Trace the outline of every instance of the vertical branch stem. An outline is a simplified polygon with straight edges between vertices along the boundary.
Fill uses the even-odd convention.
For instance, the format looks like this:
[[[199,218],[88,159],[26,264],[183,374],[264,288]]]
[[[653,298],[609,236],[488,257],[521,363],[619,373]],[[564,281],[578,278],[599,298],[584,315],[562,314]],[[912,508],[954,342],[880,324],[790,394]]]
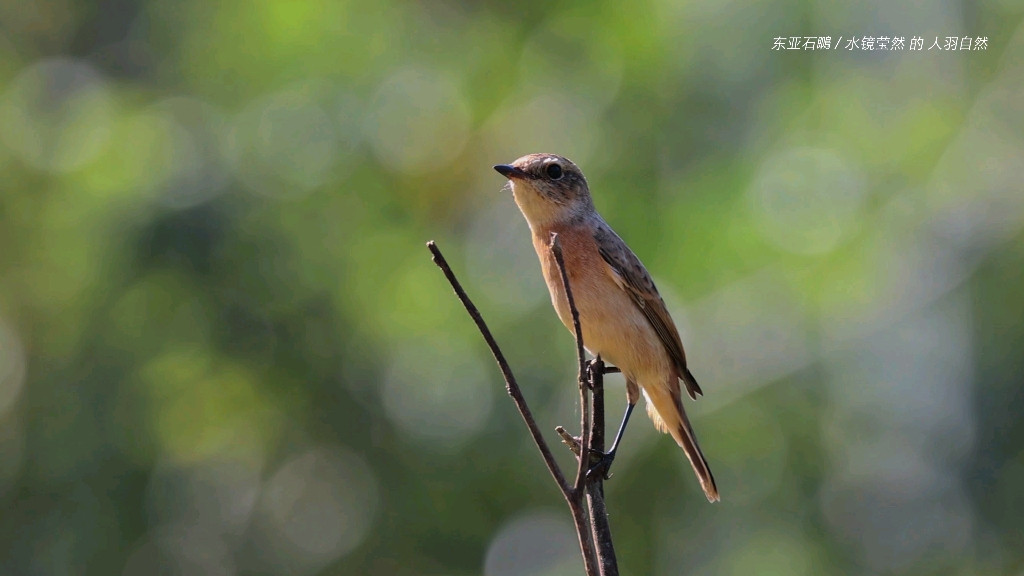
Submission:
[[[550,237],[550,248],[558,266],[564,290],[572,318],[574,331],[577,347],[578,373],[578,383],[580,392],[581,412],[581,449],[575,481],[573,487],[574,492],[581,493],[584,489],[591,445],[587,366],[584,351],[584,346],[579,314],[571,289],[560,243],[558,239],[558,234],[553,232]]]
[[[591,527],[601,576],[618,576],[617,560],[613,544],[603,492],[603,474],[596,474],[587,481],[586,492]],[[590,383],[593,395],[592,445],[595,450],[605,452],[605,403],[603,381],[605,370],[604,362],[598,357],[593,362],[589,371]]]

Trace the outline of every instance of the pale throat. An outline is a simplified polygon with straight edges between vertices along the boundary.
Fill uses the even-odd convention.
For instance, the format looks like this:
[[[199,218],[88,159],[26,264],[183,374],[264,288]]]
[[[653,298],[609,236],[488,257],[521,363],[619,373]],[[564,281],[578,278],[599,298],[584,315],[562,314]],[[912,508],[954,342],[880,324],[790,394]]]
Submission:
[[[529,189],[523,190],[521,186],[513,183],[512,189],[514,199],[530,226],[531,230],[546,229],[552,226],[578,220],[583,213],[588,211],[586,206],[575,202],[563,205],[553,203],[540,197],[536,191]]]

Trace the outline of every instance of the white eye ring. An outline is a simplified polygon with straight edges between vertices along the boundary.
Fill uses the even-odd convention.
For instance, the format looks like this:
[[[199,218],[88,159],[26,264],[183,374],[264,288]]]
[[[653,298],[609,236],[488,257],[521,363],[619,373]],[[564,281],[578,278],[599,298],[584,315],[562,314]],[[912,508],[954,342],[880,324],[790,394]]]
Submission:
[[[559,180],[563,175],[563,171],[561,166],[557,163],[551,163],[545,168],[545,172],[548,177],[553,180]]]

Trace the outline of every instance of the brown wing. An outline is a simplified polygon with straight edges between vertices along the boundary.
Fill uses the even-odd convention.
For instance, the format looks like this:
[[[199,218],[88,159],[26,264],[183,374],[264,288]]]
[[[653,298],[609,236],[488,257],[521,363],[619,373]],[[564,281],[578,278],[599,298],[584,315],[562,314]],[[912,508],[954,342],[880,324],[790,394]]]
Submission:
[[[637,257],[609,226],[601,225],[595,230],[595,239],[602,257],[610,267],[618,285],[628,293],[633,301],[646,317],[660,338],[677,368],[691,398],[696,399],[697,394],[704,395],[691,373],[687,370],[685,355],[679,334],[669,313],[650,275]]]

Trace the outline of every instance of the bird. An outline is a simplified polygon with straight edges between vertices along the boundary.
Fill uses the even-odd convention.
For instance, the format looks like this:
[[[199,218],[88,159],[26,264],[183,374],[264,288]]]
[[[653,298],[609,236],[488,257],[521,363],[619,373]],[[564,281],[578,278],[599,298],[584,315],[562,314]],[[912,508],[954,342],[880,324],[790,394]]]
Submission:
[[[579,167],[565,157],[547,152],[525,155],[510,164],[495,165],[494,169],[508,180],[514,200],[527,222],[553,306],[561,322],[575,335],[574,323],[559,268],[549,245],[551,234],[556,233],[561,246],[566,274],[578,314],[584,346],[589,353],[618,367],[626,380],[627,407],[620,427],[610,450],[603,456],[606,472],[612,461],[631,413],[642,391],[649,417],[659,431],[669,434],[684,451],[708,500],[713,503],[720,499],[716,484],[684,408],[680,380],[692,400],[703,392],[688,367],[680,335],[648,271],[626,243],[617,235],[596,210],[587,181]]]

